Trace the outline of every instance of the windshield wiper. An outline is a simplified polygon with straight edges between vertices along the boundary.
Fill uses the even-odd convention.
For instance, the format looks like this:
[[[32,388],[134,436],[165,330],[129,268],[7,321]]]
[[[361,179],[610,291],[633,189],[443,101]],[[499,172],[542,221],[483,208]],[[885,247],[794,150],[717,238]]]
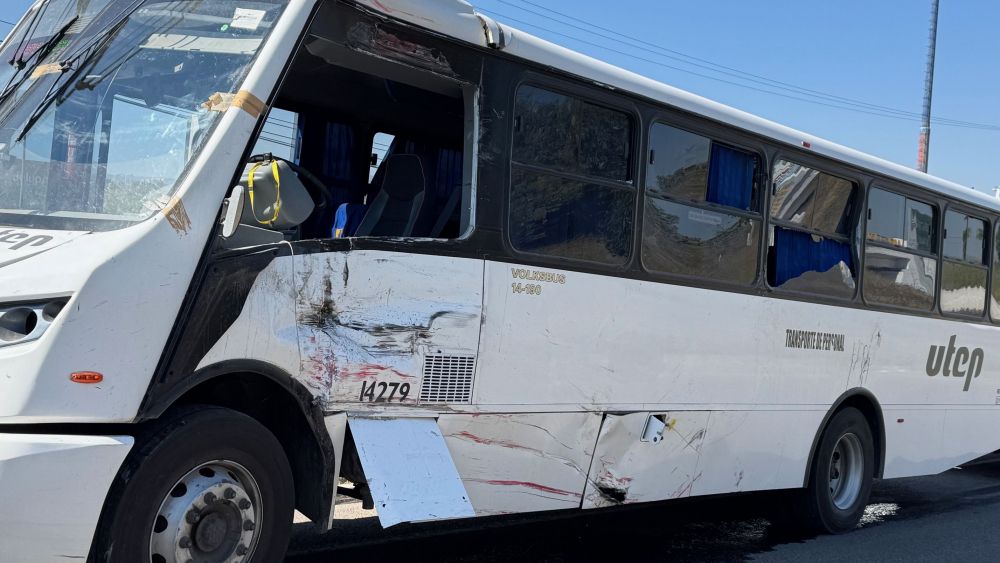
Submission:
[[[34,64],[29,67],[23,57],[23,48],[19,48],[20,54],[17,54],[17,58],[12,58],[8,63],[13,66],[21,73],[20,77],[15,84],[14,79],[17,75],[12,76],[6,87],[0,94],[0,104],[2,104],[7,97],[19,89],[41,63],[64,38],[69,30],[78,20],[78,15],[72,18],[34,52],[29,58],[34,58]]]
[[[142,5],[144,0],[135,0],[131,6],[125,10],[116,22],[95,37],[87,44],[59,63],[60,67],[59,72],[65,75],[55,81],[41,101],[35,107],[13,142],[20,142],[44,114],[54,101],[62,97],[70,85],[75,84],[76,79],[88,65],[96,61],[125,25],[133,13]],[[66,72],[71,70],[72,73],[65,77]],[[117,64],[125,64],[123,60]]]

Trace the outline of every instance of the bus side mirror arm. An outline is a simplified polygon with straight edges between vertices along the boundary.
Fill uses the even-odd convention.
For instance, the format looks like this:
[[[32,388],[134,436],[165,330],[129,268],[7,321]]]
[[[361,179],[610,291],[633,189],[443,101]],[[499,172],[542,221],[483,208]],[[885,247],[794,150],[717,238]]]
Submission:
[[[229,238],[233,235],[240,224],[244,205],[244,187],[241,185],[235,185],[232,190],[229,197],[225,201],[223,213],[222,228],[222,233],[223,238]]]

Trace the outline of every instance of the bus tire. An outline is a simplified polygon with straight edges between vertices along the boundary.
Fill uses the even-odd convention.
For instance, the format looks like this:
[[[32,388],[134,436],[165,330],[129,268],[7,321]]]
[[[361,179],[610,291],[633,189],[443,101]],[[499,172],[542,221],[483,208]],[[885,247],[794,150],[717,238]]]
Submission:
[[[156,421],[140,427],[134,447],[112,485],[95,538],[90,560],[108,563],[177,563],[239,560],[254,563],[268,563],[282,560],[290,537],[294,506],[294,490],[292,473],[283,449],[273,434],[253,418],[232,410],[213,406],[193,406],[181,408]]]
[[[859,523],[869,499],[873,480],[875,463],[874,442],[871,429],[865,416],[856,408],[848,407],[839,411],[831,418],[817,446],[806,489],[795,492],[790,510],[777,520],[798,532],[838,534],[853,530]]]

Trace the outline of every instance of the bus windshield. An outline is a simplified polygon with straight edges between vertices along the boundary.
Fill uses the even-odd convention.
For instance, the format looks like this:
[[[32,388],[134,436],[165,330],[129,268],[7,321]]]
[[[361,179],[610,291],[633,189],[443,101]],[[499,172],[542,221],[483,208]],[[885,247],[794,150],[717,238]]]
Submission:
[[[284,0],[51,0],[36,3],[0,48],[0,225],[53,229],[106,230],[120,228],[150,217],[167,203],[190,161],[199,153],[221,113],[210,100],[238,89],[258,51],[284,8]]]

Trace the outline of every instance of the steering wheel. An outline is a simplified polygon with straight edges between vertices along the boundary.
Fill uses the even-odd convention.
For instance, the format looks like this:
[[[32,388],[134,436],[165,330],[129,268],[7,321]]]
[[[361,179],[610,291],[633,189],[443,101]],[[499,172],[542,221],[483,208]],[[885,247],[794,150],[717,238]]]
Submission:
[[[304,168],[294,163],[283,158],[274,156],[270,153],[266,153],[250,156],[249,163],[267,162],[271,160],[277,160],[285,163],[303,180],[303,183],[309,191],[314,203],[318,209],[325,209],[333,200],[333,196],[330,190],[321,180]]]

